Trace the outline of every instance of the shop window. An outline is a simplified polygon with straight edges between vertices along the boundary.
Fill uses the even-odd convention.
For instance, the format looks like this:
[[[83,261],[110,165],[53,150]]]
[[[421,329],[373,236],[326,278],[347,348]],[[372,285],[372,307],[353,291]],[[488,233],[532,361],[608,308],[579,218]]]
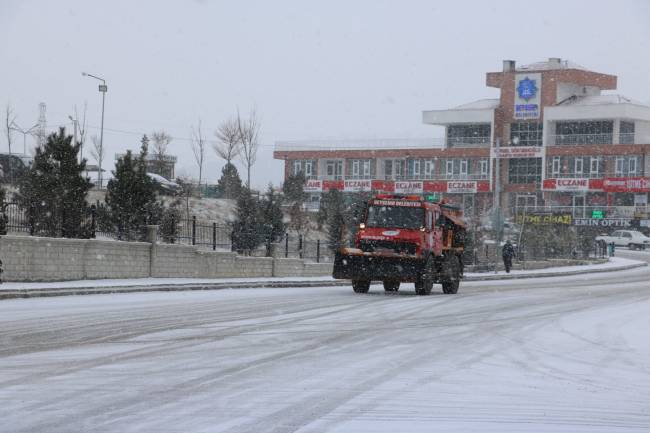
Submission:
[[[391,180],[401,180],[402,178],[404,160],[384,160],[384,170],[385,178]]]
[[[292,174],[294,175],[298,175],[302,170],[302,161],[298,160],[296,160],[292,162]]]
[[[616,176],[623,176],[624,174],[624,157],[617,157],[615,161],[615,172]]]
[[[596,177],[592,175],[598,175],[602,170],[601,166],[602,164],[602,158],[600,157],[590,157],[590,174],[594,177]]]
[[[580,158],[576,158],[574,164],[574,173],[577,175],[579,175],[583,173],[583,159],[579,157]]]
[[[435,166],[435,165],[433,160],[425,160],[424,163],[424,174],[426,178],[432,178],[434,174]]]
[[[365,160],[367,159],[360,160],[350,160],[348,166],[348,174],[352,177],[357,179],[362,178],[366,179],[371,177],[371,160]]]
[[[620,177],[637,176],[641,174],[641,156],[617,156],[615,160],[615,176]]]
[[[559,176],[561,169],[561,158],[558,156],[554,157],[553,157],[552,161],[551,174],[555,176]]]
[[[453,175],[454,169],[453,171],[454,161],[452,160],[447,160],[446,163],[446,172],[447,176],[449,176]]]
[[[467,175],[468,173],[468,160],[461,160],[460,163],[460,168],[459,173],[462,175]]]
[[[480,174],[482,177],[486,177],[488,174],[488,167],[489,167],[487,159],[481,159],[479,162],[479,170]]]
[[[628,175],[633,176],[635,176],[637,173],[637,160],[635,157],[631,157],[630,159],[629,157],[628,168]]]
[[[421,169],[421,161],[418,159],[411,159],[409,160],[408,161],[408,176],[411,178],[416,179],[420,177],[421,172],[420,167]]]
[[[326,163],[326,174],[329,179],[339,180],[343,178],[343,161],[339,160],[327,160]]]
[[[314,174],[313,168],[314,164],[314,161],[305,161],[304,164],[304,172],[306,177],[309,178],[313,176]]]

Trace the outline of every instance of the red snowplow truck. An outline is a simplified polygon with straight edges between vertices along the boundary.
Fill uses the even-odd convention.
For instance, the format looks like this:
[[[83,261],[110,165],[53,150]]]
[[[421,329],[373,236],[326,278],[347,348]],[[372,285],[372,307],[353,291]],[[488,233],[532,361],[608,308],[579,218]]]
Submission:
[[[367,293],[372,281],[382,281],[386,292],[397,291],[402,282],[413,282],[417,295],[430,295],[434,283],[440,283],[445,294],[456,294],[463,274],[462,255],[465,241],[466,227],[462,217],[462,211],[443,202],[428,201],[420,196],[378,195],[369,200],[356,235],[354,248],[342,248],[336,252],[333,271],[334,279],[351,279],[354,293]]]

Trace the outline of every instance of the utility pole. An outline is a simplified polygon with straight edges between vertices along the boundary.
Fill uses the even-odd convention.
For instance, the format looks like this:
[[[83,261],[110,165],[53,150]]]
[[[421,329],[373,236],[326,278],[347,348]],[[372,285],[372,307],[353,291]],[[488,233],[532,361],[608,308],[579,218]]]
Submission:
[[[38,147],[42,147],[45,145],[47,138],[46,125],[47,127],[46,112],[46,105],[43,101],[39,105],[39,113],[37,137],[38,138],[37,143]]]
[[[107,87],[105,79],[82,71],[82,75],[97,79],[103,83],[99,85],[99,90],[102,94],[102,109],[101,116],[100,137],[100,148],[103,149],[103,142],[104,120],[105,96],[107,91]],[[102,181],[100,176],[100,190],[102,186]],[[101,167],[98,168],[101,170]]]
[[[493,219],[493,223],[495,243],[495,274],[497,273],[497,269],[502,231],[502,220],[500,202],[500,191],[501,187],[500,172],[500,138],[496,138],[495,149],[495,177],[494,186]]]

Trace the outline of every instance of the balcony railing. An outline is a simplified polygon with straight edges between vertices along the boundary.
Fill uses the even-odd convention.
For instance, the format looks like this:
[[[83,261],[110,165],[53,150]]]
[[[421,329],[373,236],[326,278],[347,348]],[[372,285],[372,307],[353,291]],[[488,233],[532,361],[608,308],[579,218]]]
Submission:
[[[560,173],[548,171],[546,175],[547,178],[570,178],[593,179],[598,179],[614,177],[636,177],[643,176],[643,172],[611,172],[611,171],[595,173],[574,173],[566,172]]]
[[[385,149],[404,149],[439,148],[444,145],[444,138],[432,138],[428,139],[352,139],[348,140],[342,139],[332,139],[281,141],[275,142],[274,151],[317,151],[340,150],[362,150]]]
[[[645,144],[650,143],[650,136],[631,133],[621,133],[617,134],[609,133],[602,133],[598,134],[565,134],[549,135],[546,142],[552,145],[588,145],[611,144],[615,143],[620,144]]]
[[[489,174],[447,174],[417,175],[383,175],[363,176],[355,176],[351,175],[347,176],[340,175],[332,176],[311,176],[307,178],[311,180],[376,180],[409,181],[445,180],[489,180]]]
[[[474,137],[447,137],[447,147],[490,147],[491,137]]]
[[[491,137],[473,137],[442,137],[423,139],[355,139],[347,140],[335,139],[283,141],[276,141],[274,151],[307,151],[352,150],[372,150],[431,149],[445,147],[489,147],[491,142]]]
[[[550,135],[550,143],[554,145],[583,145],[606,144],[613,144],[613,133],[604,133],[602,134],[568,134]]]

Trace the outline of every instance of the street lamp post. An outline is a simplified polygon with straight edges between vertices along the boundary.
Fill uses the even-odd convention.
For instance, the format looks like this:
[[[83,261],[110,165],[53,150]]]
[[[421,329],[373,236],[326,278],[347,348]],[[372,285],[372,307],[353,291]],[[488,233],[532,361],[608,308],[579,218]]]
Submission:
[[[101,81],[103,83],[99,85],[99,90],[102,94],[102,109],[100,131],[100,146],[103,150],[103,134],[104,118],[105,96],[107,89],[106,81],[102,78],[85,72],[81,72],[83,76],[87,76]],[[102,187],[101,166],[97,167],[99,168],[98,176],[100,190]]]
[[[499,253],[501,249],[501,245],[500,245],[503,235],[503,229],[504,221],[503,212],[501,206],[501,169],[500,165],[501,159],[500,151],[501,145],[501,139],[497,137],[495,145],[495,172],[493,206],[493,221],[495,241],[495,273],[497,273],[497,267],[499,260]]]

